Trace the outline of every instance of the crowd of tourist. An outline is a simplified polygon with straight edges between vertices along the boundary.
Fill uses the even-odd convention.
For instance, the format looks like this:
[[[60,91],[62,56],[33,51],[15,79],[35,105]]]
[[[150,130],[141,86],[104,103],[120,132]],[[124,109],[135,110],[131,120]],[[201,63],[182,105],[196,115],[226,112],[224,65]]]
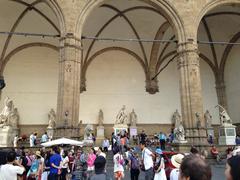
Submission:
[[[152,148],[148,147],[146,134],[143,130],[138,136],[140,140],[139,145],[135,146],[130,146],[128,134],[126,132],[122,132],[116,135],[113,132],[111,139],[111,144],[107,138],[103,140],[101,147],[54,146],[50,149],[42,148],[36,151],[32,151],[32,148],[28,149],[20,148],[6,152],[5,156],[0,154],[1,160],[5,160],[1,157],[5,157],[6,162],[1,162],[0,171],[0,180],[17,180],[17,178],[21,180],[107,180],[113,179],[120,180],[126,177],[126,171],[129,171],[131,180],[138,180],[141,172],[145,180],[193,180],[210,180],[212,176],[211,168],[205,159],[206,153],[200,152],[193,145],[189,153],[185,154],[175,152],[171,152],[171,157],[166,156],[165,145],[167,141],[167,136],[161,132],[159,135],[159,146]],[[228,148],[227,153],[227,160],[225,174],[227,180],[240,180],[240,149],[234,149]],[[113,174],[112,178],[106,167],[107,157],[112,157],[111,154],[113,154]],[[30,148],[34,143],[36,134],[32,133],[30,137]],[[48,141],[47,133],[41,137],[41,141]],[[214,145],[211,150],[211,153],[219,153]]]

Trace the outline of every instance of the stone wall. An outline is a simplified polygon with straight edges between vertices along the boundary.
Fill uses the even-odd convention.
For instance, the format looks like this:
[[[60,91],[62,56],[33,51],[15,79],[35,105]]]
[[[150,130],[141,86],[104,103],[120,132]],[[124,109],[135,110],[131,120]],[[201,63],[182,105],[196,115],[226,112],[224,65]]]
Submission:
[[[81,120],[85,123],[89,122],[96,124],[97,114],[100,108],[104,110],[107,132],[111,132],[111,126],[119,109],[125,104],[130,112],[134,107],[141,126],[148,124],[151,129],[156,124],[163,124],[167,126],[170,122],[172,113],[177,109],[188,107],[184,113],[184,117],[190,118],[189,123],[194,121],[194,110],[209,109],[213,117],[213,123],[218,125],[219,119],[217,111],[214,107],[217,103],[222,102],[228,106],[229,113],[235,123],[239,122],[240,88],[238,81],[240,77],[238,69],[239,65],[238,56],[239,46],[233,49],[227,59],[226,66],[221,62],[224,46],[215,46],[216,58],[212,53],[212,47],[208,45],[195,46],[197,39],[209,41],[207,30],[200,21],[205,14],[220,11],[236,10],[239,1],[235,0],[177,1],[170,0],[120,1],[89,0],[71,1],[56,0],[39,3],[22,17],[17,16],[27,7],[12,1],[0,1],[0,25],[2,31],[9,31],[16,21],[20,22],[15,31],[22,32],[54,34],[60,34],[64,37],[59,43],[59,39],[17,36],[13,36],[8,45],[6,36],[0,36],[1,64],[1,72],[5,79],[7,85],[1,93],[1,110],[3,106],[3,99],[7,96],[13,99],[15,106],[19,108],[21,125],[45,125],[47,121],[47,114],[50,108],[57,109],[57,105],[64,107],[59,114],[63,115],[66,107],[78,107],[70,112],[71,121]],[[138,62],[139,58],[144,58],[139,44],[127,42],[98,42],[92,49],[90,56],[97,52],[86,70],[86,90],[78,99],[79,94],[76,90],[80,82],[68,82],[75,77],[80,78],[80,70],[74,66],[74,71],[66,63],[61,67],[58,63],[66,60],[79,63],[83,61],[90,43],[81,39],[82,35],[94,36],[104,22],[117,13],[115,6],[119,10],[135,7],[145,6],[136,14],[132,13],[122,14],[116,21],[103,31],[102,37],[114,36],[125,38],[132,38],[136,33],[130,28],[129,21],[138,31],[141,38],[153,39],[160,25],[166,21],[165,16],[171,25],[164,36],[158,35],[162,39],[169,39],[174,33],[180,42],[179,47],[183,48],[181,61],[178,70],[177,59],[158,75],[157,85],[151,95],[146,90],[146,85],[154,73],[155,64],[151,57],[157,56],[160,52],[151,51],[152,44],[145,44],[147,62],[151,61],[150,69],[144,69],[145,66]],[[220,20],[212,18],[207,22],[212,33],[212,40],[221,41],[226,41],[235,36],[239,21],[236,17],[231,16],[230,20],[225,17]],[[200,58],[200,70],[201,76],[198,75],[198,52],[206,55],[209,61]],[[186,70],[183,63],[194,66],[193,71],[186,76]],[[226,92],[216,93],[216,82],[222,85],[222,92],[226,85]],[[166,52],[177,51],[177,44],[171,44]],[[178,90],[189,85],[195,91],[191,92]],[[70,96],[59,93],[64,86],[65,92],[72,91]],[[156,15],[154,9],[159,6],[162,15]],[[47,17],[42,16],[33,8],[39,8]],[[61,46],[61,56],[55,51]],[[101,48],[109,48],[112,50],[102,52]],[[189,75],[196,73],[196,80]],[[70,35],[65,42],[64,39],[66,34]],[[161,67],[171,58],[167,58]],[[204,103],[197,101],[202,98]],[[47,47],[51,46],[50,50],[42,47]],[[98,7],[105,3],[105,7]],[[168,6],[172,11],[167,11]],[[40,46],[40,49],[32,46]],[[222,63],[223,67],[217,67]]]

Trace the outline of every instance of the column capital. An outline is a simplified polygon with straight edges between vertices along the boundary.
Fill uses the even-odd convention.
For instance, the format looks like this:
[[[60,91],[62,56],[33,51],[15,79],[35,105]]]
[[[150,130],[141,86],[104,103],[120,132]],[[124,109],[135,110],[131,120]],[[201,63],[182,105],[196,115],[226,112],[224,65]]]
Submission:
[[[194,65],[192,66],[198,66],[199,68],[199,53],[197,44],[188,42],[184,42],[186,43],[180,43],[179,42],[177,51],[178,55],[178,69],[182,67]]]
[[[64,36],[60,37],[59,42],[60,40],[61,47],[60,45],[60,49],[65,48],[67,47],[72,48],[79,50],[80,50],[84,49],[82,47],[81,38],[77,37],[74,33],[66,33]]]
[[[195,53],[199,54],[198,45],[196,43],[190,42],[181,42],[183,43],[179,43],[177,49],[177,53],[180,55],[184,55],[186,53]]]

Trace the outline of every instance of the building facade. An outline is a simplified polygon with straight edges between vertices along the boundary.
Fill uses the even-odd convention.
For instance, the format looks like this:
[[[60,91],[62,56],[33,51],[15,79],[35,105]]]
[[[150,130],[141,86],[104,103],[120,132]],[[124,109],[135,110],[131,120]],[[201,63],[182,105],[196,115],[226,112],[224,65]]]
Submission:
[[[240,0],[91,0],[5,0],[0,2],[0,27],[2,32],[17,32],[35,34],[22,36],[10,34],[1,34],[0,39],[1,46],[0,71],[7,85],[1,92],[1,108],[6,95],[12,99],[20,114],[20,134],[36,131],[42,132],[46,129],[48,121],[47,114],[52,107],[57,113],[56,127],[59,135],[70,136],[76,136],[75,130],[81,120],[84,124],[97,124],[98,111],[102,108],[104,115],[104,125],[106,129],[106,134],[110,135],[117,113],[124,104],[128,114],[134,109],[138,117],[138,130],[145,129],[149,135],[162,131],[167,133],[171,131],[171,119],[174,112],[177,108],[181,113],[187,135],[187,139],[191,142],[202,141],[206,140],[204,113],[208,109],[213,117],[213,125],[219,125],[219,111],[215,106],[219,104],[226,108],[235,124],[239,123],[240,90],[238,66],[240,68],[239,55],[239,45],[230,43],[238,43],[240,36],[239,28]],[[202,129],[197,127],[197,120],[200,119]],[[146,41],[136,41],[141,38]],[[164,40],[154,42],[150,40]],[[209,43],[214,41],[223,43]]]

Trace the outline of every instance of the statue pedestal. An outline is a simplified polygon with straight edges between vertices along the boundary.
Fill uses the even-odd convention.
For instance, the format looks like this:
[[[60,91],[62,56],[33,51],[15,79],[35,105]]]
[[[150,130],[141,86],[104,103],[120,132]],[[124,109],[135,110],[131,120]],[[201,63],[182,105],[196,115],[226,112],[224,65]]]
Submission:
[[[54,134],[54,128],[48,127],[46,131],[50,141],[51,139],[52,141]]]
[[[0,128],[0,147],[13,147],[13,141],[15,136],[19,134],[19,129],[17,128],[13,128],[10,126],[3,126],[5,127]]]
[[[173,143],[176,144],[181,145],[182,144],[186,144],[188,142],[185,140],[175,140],[174,138]]]
[[[87,146],[93,146],[94,145],[94,141],[91,139],[84,139],[83,142],[84,145]]]
[[[128,125],[124,124],[115,124],[113,128],[114,128],[114,134],[116,135],[120,133],[121,134],[125,133],[123,132],[128,132]]]
[[[132,144],[136,143],[134,142],[134,138],[132,138],[137,136],[137,127],[135,126],[130,126],[129,131],[131,132],[129,132],[131,145]]]
[[[235,139],[236,141],[236,126],[233,125],[228,123],[224,123],[219,129],[219,145],[234,145],[236,144]]]
[[[130,128],[130,138],[134,137],[132,136],[137,136],[137,127],[135,126],[130,126],[129,130]]]
[[[96,141],[96,145],[101,146],[102,142],[104,139],[105,138],[104,133],[104,126],[97,126],[97,134]]]

